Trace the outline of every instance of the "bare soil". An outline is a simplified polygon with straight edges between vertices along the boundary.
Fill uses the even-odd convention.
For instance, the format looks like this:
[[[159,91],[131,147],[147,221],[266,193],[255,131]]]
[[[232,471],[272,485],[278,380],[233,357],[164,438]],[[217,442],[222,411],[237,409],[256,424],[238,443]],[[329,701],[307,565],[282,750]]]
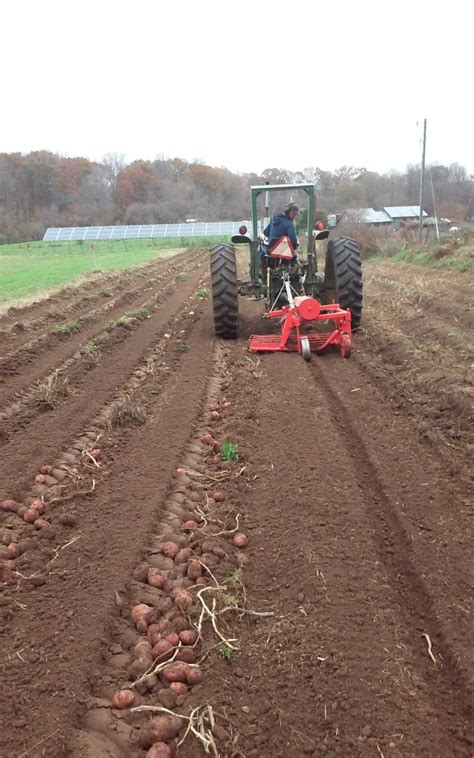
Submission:
[[[37,346],[30,354],[10,312],[0,326],[8,340],[0,366],[6,366],[0,391],[1,497],[23,505],[42,498],[45,524],[39,529],[21,519],[21,509],[0,511],[1,757],[144,758],[150,743],[146,726],[164,705],[183,717],[180,737],[170,743],[170,754],[188,758],[205,755],[202,740],[209,739],[208,753],[225,757],[278,756],[442,757],[472,755],[472,543],[469,519],[472,497],[470,470],[472,393],[472,306],[468,275],[423,271],[415,266],[374,263],[365,265],[365,316],[350,361],[330,352],[306,364],[296,355],[248,355],[247,336],[261,330],[261,304],[241,299],[242,336],[235,344],[214,341],[210,303],[195,293],[208,286],[207,255],[199,251],[146,265],[146,279],[135,271],[113,277],[112,298],[101,284],[55,302],[70,320],[87,313],[92,318],[66,339],[52,339],[48,302],[20,313]],[[180,617],[200,634],[189,663],[203,673],[203,680],[178,696],[163,684],[163,669],[141,681],[133,662],[135,644],[143,638],[130,619],[132,606],[146,602],[154,620]],[[145,305],[150,317],[113,328],[94,363],[86,357],[83,346],[119,315]],[[35,380],[43,381],[57,369],[65,390],[45,409],[31,392]],[[111,696],[122,686],[133,690],[138,711],[112,709]],[[164,557],[169,540],[189,549],[183,562]],[[161,590],[146,584],[149,566],[162,571],[167,581]],[[176,590],[190,591],[192,607],[177,611]],[[192,709],[205,737],[185,732]],[[233,540],[237,531],[246,534],[249,546],[238,549]],[[222,442],[238,446],[227,462]],[[215,450],[200,439],[206,433],[219,443]],[[457,308],[449,309],[455,289]]]

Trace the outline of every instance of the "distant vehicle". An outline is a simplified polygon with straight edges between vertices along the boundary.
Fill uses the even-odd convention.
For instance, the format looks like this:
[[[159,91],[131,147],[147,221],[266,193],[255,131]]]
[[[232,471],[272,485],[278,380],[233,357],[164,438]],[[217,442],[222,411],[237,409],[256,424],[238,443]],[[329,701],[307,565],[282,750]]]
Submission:
[[[187,218],[186,221],[186,223],[194,223],[198,222],[198,219],[192,218]]]

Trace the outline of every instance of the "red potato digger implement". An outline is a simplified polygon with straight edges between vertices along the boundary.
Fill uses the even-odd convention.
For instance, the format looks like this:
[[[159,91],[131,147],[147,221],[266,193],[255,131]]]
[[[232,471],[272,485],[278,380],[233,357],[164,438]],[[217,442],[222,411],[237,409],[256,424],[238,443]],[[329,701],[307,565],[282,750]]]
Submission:
[[[254,352],[299,352],[308,362],[311,357],[311,352],[321,352],[330,345],[338,345],[342,356],[346,358],[350,357],[352,342],[351,320],[350,311],[341,309],[338,304],[321,305],[317,299],[309,296],[297,296],[293,298],[291,291],[287,295],[290,304],[268,313],[268,318],[279,318],[281,322],[281,333],[276,335],[254,335],[250,336],[249,351]],[[319,321],[328,322],[333,321],[335,328],[328,332],[308,332],[302,331],[308,324]]]
[[[342,357],[349,358],[352,346],[352,333],[360,324],[362,309],[362,274],[360,252],[354,240],[344,237],[329,240],[326,247],[324,275],[318,275],[315,241],[328,238],[330,231],[318,225],[313,229],[314,207],[314,186],[310,184],[268,185],[252,187],[252,234],[243,223],[238,234],[232,237],[232,244],[247,243],[250,249],[250,281],[238,281],[234,245],[220,244],[212,247],[210,260],[215,334],[226,339],[237,338],[239,325],[238,295],[254,296],[258,299],[265,299],[265,318],[279,320],[280,333],[251,335],[248,349],[252,352],[299,352],[305,360],[310,360],[312,353],[319,353],[332,346],[338,347]],[[295,255],[290,239],[283,236],[269,248],[268,243],[259,232],[257,214],[257,197],[265,192],[265,217],[269,215],[269,191],[278,191],[299,190],[305,192],[308,198],[307,213],[307,260]]]

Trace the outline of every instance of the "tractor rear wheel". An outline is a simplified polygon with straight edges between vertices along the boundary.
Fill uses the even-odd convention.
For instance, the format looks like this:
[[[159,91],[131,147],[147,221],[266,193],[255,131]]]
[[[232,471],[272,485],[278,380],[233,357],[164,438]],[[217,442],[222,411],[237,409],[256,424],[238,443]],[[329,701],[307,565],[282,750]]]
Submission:
[[[362,291],[363,287],[362,276],[361,257],[359,248],[356,242],[349,238],[341,237],[329,241],[326,253],[324,287],[324,303],[337,302],[342,308],[351,310],[351,324],[353,331],[358,328],[361,320],[363,296]]]
[[[238,335],[239,320],[238,307],[238,296],[237,271],[235,251],[232,245],[221,243],[212,247],[210,253],[210,267],[214,322],[214,328],[216,336],[226,339],[236,339]]]

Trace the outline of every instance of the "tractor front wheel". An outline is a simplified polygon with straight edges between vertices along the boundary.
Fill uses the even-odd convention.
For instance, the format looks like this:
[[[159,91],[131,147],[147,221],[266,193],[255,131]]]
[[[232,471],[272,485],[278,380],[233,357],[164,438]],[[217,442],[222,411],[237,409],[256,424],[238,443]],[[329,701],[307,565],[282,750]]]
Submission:
[[[342,237],[329,241],[326,253],[324,287],[324,303],[337,302],[342,308],[351,310],[351,326],[354,331],[359,327],[362,313],[363,290],[361,259],[360,251],[356,242],[349,238]]]
[[[214,328],[216,336],[226,339],[236,339],[238,335],[239,320],[238,305],[237,269],[235,251],[232,245],[221,243],[212,247],[210,253],[210,268],[214,321]]]

